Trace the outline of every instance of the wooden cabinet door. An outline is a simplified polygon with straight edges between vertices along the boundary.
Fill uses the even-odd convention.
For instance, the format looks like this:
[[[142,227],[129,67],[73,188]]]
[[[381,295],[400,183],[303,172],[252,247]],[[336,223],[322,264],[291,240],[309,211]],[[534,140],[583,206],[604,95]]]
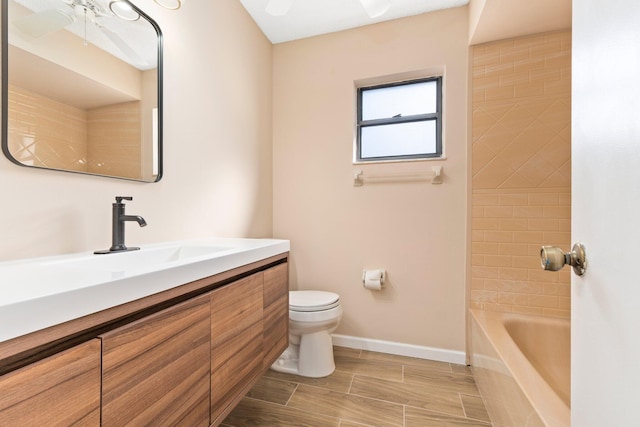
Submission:
[[[263,368],[271,366],[288,346],[289,305],[288,268],[288,264],[284,263],[264,271],[264,330],[263,334],[264,356]]]
[[[208,294],[174,306],[102,335],[103,357],[102,385],[103,389],[102,406],[102,423],[104,427],[129,425],[168,426],[209,426],[210,330],[210,302]]]
[[[211,418],[214,426],[221,421],[222,416],[243,397],[247,389],[262,371],[263,351],[263,330],[262,326],[263,314],[263,273],[257,273],[253,275],[215,290],[211,294]]]
[[[0,377],[0,426],[100,426],[100,341],[95,339]]]

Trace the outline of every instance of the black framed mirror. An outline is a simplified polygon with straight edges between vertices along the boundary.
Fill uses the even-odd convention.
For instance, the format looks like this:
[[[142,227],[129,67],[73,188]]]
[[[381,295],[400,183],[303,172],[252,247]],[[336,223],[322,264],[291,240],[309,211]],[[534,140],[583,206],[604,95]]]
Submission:
[[[9,160],[23,166],[149,182],[156,182],[162,177],[162,36],[160,28],[151,18],[126,0],[2,0],[2,150]]]

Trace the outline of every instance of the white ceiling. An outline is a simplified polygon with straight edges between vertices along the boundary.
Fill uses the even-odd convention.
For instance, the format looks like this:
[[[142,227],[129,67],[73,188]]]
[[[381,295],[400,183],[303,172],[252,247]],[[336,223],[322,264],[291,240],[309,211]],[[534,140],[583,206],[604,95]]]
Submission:
[[[290,10],[283,16],[271,16],[265,11],[269,0],[240,0],[243,5],[266,36],[274,44],[343,30],[432,11],[466,5],[470,0],[391,0],[391,5],[388,11],[383,15],[373,19],[369,17],[359,0],[295,0]]]
[[[98,11],[95,25],[84,26],[84,19],[76,17],[75,22],[59,29],[69,31],[82,39],[86,37],[87,41],[135,67],[142,70],[157,68],[157,53],[158,37],[154,28],[148,21],[142,18],[135,21],[125,21],[118,18],[111,12],[108,5],[111,0],[76,0],[75,3],[89,3]],[[9,21],[32,14],[41,16],[37,22],[46,28],[48,22],[48,17],[40,15],[44,12],[57,10],[68,16],[75,16],[73,7],[63,0],[11,0],[9,4],[10,12]]]

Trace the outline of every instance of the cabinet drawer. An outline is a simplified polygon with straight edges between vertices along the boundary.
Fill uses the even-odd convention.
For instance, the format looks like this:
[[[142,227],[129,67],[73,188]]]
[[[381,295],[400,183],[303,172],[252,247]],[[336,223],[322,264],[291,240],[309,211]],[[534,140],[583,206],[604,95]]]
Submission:
[[[288,346],[289,305],[288,268],[288,264],[284,263],[264,271],[264,330],[263,334],[264,348],[264,358],[263,367],[271,366]]]
[[[49,426],[53,425],[100,426],[100,340],[94,339],[87,342],[0,377],[0,426]]]
[[[102,419],[103,426],[145,425],[162,426],[209,426],[210,328],[210,310],[209,297],[204,295],[172,307],[109,332],[101,336],[103,348],[103,367],[102,376],[103,386]]]
[[[211,292],[211,418],[213,422],[231,405],[235,404],[244,394],[244,388],[262,372],[263,350],[263,273],[258,273]]]

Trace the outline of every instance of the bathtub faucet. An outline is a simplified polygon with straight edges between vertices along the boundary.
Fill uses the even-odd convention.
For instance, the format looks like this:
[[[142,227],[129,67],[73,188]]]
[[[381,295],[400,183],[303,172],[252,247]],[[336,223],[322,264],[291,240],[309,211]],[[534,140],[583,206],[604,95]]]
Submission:
[[[125,214],[125,204],[121,201],[126,200],[130,201],[134,199],[129,196],[116,196],[116,203],[112,203],[112,245],[109,250],[104,250],[93,252],[97,254],[102,254],[126,251],[140,250],[140,247],[127,247],[125,244],[125,222],[130,221],[135,221],[142,227],[147,225],[146,221],[141,216]]]

